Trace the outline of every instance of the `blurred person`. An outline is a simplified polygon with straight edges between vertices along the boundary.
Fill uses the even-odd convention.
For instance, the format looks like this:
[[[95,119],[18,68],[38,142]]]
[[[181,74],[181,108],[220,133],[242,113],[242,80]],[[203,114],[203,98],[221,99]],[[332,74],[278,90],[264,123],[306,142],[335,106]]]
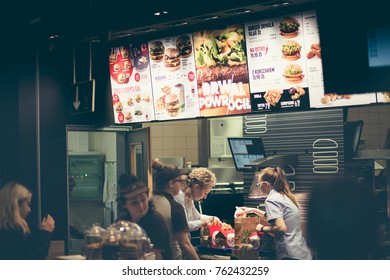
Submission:
[[[118,200],[123,203],[126,212],[117,219],[120,220],[127,220],[136,223],[143,228],[154,246],[153,249],[156,249],[161,255],[161,257],[157,256],[157,259],[161,259],[168,260],[172,259],[172,251],[170,245],[169,231],[164,218],[161,213],[155,210],[153,203],[148,196],[149,190],[146,184],[135,176],[134,175],[122,174],[119,179],[118,185],[120,194]]]
[[[299,207],[295,197],[291,191],[284,171],[279,167],[267,167],[258,172],[258,181],[256,185],[264,196],[266,196],[265,203],[265,212],[259,209],[246,207],[239,207],[237,213],[244,216],[248,213],[253,213],[260,216],[265,216],[270,225],[265,225],[259,224],[255,227],[257,231],[267,233],[274,235],[275,241],[276,259],[297,259],[308,260],[312,259],[311,252],[302,233]]]
[[[318,259],[331,260],[365,260],[372,259],[378,244],[379,228],[377,220],[377,215],[374,196],[372,187],[367,186],[347,178],[334,178],[323,183],[319,186],[312,190],[309,200],[308,207],[307,237],[309,246],[313,248]]]
[[[0,192],[0,259],[7,260],[42,260],[47,258],[51,241],[51,234],[55,228],[55,220],[49,215],[42,220],[40,228],[28,217],[31,211],[30,205],[32,197],[32,193],[24,186],[17,182],[9,182],[3,186]]]
[[[188,180],[184,182],[180,191],[179,194],[173,198],[182,205],[183,205],[186,215],[190,232],[198,230],[203,226],[207,226],[210,222],[217,223],[221,223],[220,219],[215,216],[211,216],[203,214],[201,215],[194,205],[194,201],[200,201],[206,199],[208,195],[216,183],[216,177],[213,172],[206,168],[201,167],[199,168],[194,168],[188,175]]]
[[[198,260],[199,258],[194,247],[191,244],[189,236],[189,229],[185,213],[183,206],[174,200],[174,196],[178,195],[182,187],[187,181],[187,175],[185,174],[176,166],[164,163],[157,159],[152,162],[154,185],[154,190],[153,201],[157,211],[163,214],[170,232],[170,243],[173,253],[173,259],[179,260],[185,258],[185,259]]]
[[[83,239],[84,237],[84,232],[80,229],[80,225],[83,225],[83,221],[81,220],[71,206],[69,208],[68,212],[69,216],[69,229],[71,237],[71,238],[78,239]],[[76,186],[76,183],[73,177],[69,177],[68,188],[69,186],[69,197],[73,190]]]

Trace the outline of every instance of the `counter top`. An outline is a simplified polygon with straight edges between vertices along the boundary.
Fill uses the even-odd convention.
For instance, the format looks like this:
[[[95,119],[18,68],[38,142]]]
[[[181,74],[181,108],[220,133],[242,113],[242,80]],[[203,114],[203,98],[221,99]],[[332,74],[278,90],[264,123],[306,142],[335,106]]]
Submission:
[[[359,150],[358,152],[358,156],[353,159],[390,159],[390,149],[365,149],[363,150]]]
[[[85,256],[79,255],[64,255],[62,256],[56,256],[56,259],[59,260],[86,260]]]
[[[261,258],[262,259],[275,259],[275,251],[265,250],[242,250],[231,248],[214,248],[198,246],[197,245],[196,249],[199,255],[210,255],[215,257],[216,256],[230,256],[232,260],[233,258],[241,254],[237,254],[240,253],[251,253],[245,255],[255,255],[257,259]],[[247,258],[250,259],[252,258]]]

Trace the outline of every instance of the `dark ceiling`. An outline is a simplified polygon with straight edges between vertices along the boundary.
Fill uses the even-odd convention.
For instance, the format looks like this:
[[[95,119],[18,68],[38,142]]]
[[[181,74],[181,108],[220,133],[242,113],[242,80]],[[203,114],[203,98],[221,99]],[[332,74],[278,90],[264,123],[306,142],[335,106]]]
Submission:
[[[226,19],[230,17],[241,17],[266,12],[319,3],[329,8],[329,15],[341,9],[350,15],[358,12],[359,19],[358,24],[365,24],[373,13],[367,12],[367,8],[372,8],[377,12],[385,9],[379,7],[384,4],[379,0],[372,0],[368,3],[360,3],[350,0],[268,0],[224,0],[220,1],[200,0],[181,1],[177,0],[123,0],[119,1],[111,0],[45,0],[23,1],[9,1],[7,9],[0,9],[0,31],[3,38],[9,38],[8,42],[15,40],[20,40],[24,42],[28,39],[35,42],[41,39],[46,40],[53,35],[57,35],[68,38],[97,39],[101,41],[108,41],[115,40],[125,35],[132,34],[131,36],[144,35],[147,31],[162,32],[169,29],[179,28],[186,28],[191,25],[204,24],[213,25],[215,21]],[[169,13],[158,16],[153,15],[157,11],[166,11]],[[202,19],[217,16],[218,20],[203,21]],[[251,9],[251,13],[243,15],[238,13]],[[289,1],[289,5],[282,4]]]
[[[316,2],[320,0],[274,0],[216,1],[198,1],[134,0],[127,1],[87,0],[65,0],[57,1],[37,0],[35,1],[12,1],[8,9],[0,11],[0,30],[9,37],[16,38],[29,36],[36,40],[40,38],[47,39],[50,35],[70,36],[84,38],[97,38],[107,40],[112,40],[129,33],[133,35],[138,35],[152,28],[160,30],[169,29],[181,24],[190,25],[200,23],[202,18],[210,16],[216,16],[220,19],[239,15],[235,14],[246,9],[251,9],[253,13],[279,8],[283,6],[274,6],[274,4],[281,4],[289,1],[291,6],[312,2]],[[169,14],[153,15],[156,11],[167,11]]]

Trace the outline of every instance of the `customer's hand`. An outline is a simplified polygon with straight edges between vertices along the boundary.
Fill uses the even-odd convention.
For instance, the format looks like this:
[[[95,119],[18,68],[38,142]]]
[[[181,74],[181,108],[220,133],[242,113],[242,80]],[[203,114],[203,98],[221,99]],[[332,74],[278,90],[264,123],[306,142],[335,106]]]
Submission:
[[[55,222],[52,216],[48,214],[46,218],[45,216],[42,220],[41,227],[42,230],[50,231],[48,232],[53,232],[55,228]]]

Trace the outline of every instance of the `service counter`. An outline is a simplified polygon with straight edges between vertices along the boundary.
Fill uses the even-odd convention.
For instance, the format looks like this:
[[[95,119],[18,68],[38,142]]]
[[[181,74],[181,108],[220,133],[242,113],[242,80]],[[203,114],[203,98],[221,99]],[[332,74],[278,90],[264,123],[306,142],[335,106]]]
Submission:
[[[223,259],[230,260],[259,260],[261,259],[266,260],[270,260],[275,259],[276,255],[275,256],[275,251],[271,250],[243,250],[231,248],[211,248],[207,247],[197,246],[196,249],[201,260],[202,259],[219,260]]]

